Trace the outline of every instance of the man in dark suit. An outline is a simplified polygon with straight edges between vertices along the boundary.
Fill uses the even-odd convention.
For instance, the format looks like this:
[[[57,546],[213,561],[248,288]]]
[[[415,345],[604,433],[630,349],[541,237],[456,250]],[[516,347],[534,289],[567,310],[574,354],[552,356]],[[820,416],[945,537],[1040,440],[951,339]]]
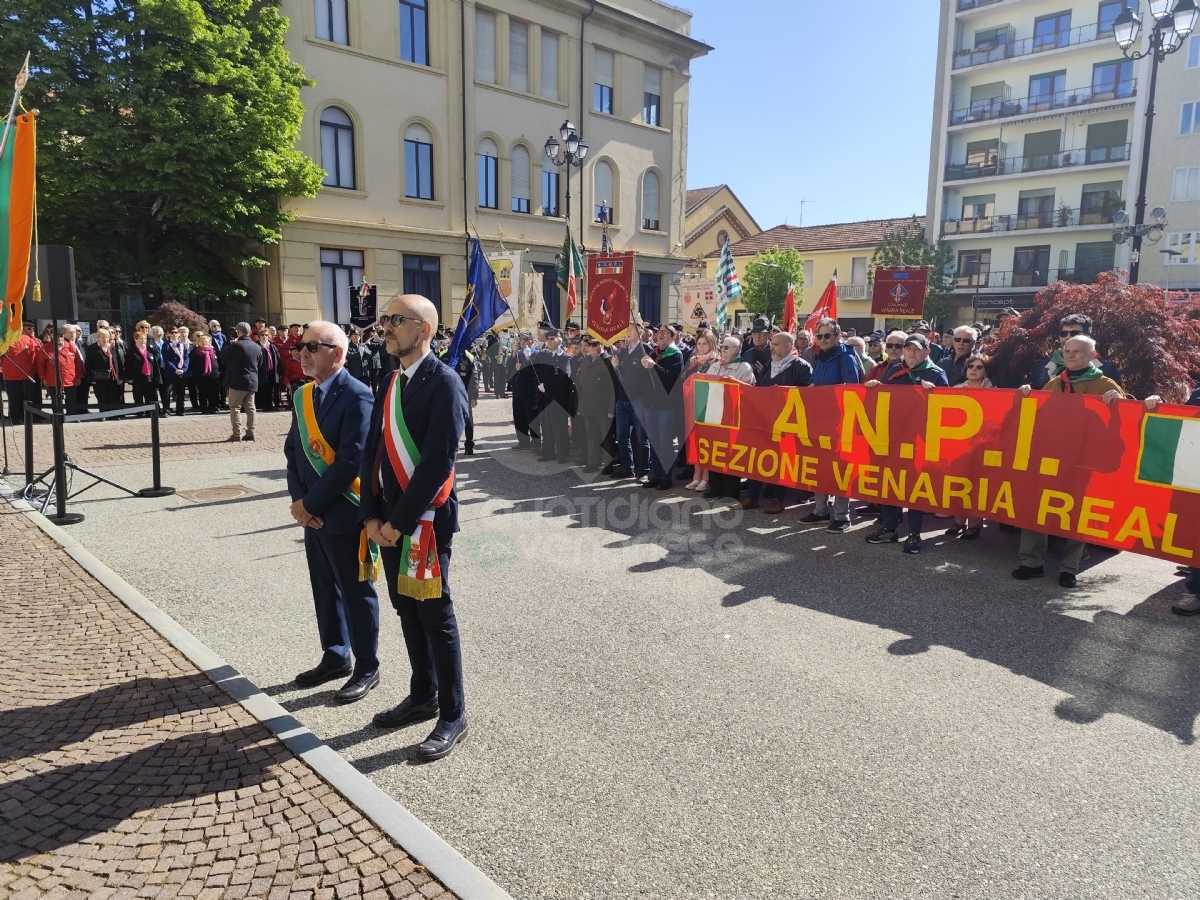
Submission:
[[[254,341],[249,323],[241,322],[236,324],[237,339],[227,343],[219,358],[225,373],[225,381],[232,428],[232,433],[228,441],[254,441],[256,415],[255,396],[258,389],[258,374],[262,361],[262,348]],[[243,409],[246,414],[246,432],[242,436],[239,414]]]
[[[298,675],[295,682],[303,686],[315,686],[337,678],[350,678],[334,695],[336,702],[356,702],[378,684],[378,599],[372,579],[360,580],[360,509],[355,500],[372,405],[371,389],[350,376],[345,367],[346,335],[336,324],[321,321],[310,324],[301,340],[301,365],[312,382],[303,386],[295,397],[293,422],[284,446],[292,517],[302,526],[323,656],[319,665]]]
[[[418,748],[418,757],[429,760],[444,758],[467,733],[459,633],[448,582],[453,533],[458,530],[458,502],[454,487],[454,458],[469,415],[468,397],[461,378],[431,353],[431,343],[439,317],[432,302],[418,294],[394,297],[381,318],[388,353],[399,359],[399,370],[381,381],[360,471],[363,495],[360,516],[370,538],[379,544],[391,602],[399,616],[412,670],[409,696],[395,707],[379,713],[372,719],[378,727],[398,727],[437,718],[435,729]],[[426,552],[417,550],[428,528],[433,532]]]

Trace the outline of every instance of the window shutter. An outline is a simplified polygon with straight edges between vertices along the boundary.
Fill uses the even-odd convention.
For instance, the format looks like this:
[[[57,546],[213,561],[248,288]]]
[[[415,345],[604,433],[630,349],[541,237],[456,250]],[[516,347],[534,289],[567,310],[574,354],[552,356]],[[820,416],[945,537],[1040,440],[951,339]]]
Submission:
[[[512,195],[514,199],[528,200],[530,196],[530,163],[528,151],[522,146],[518,145],[513,151],[511,164],[512,168]]]
[[[594,52],[594,59],[595,83],[610,87],[613,87],[613,71],[614,65],[613,54],[609,51],[596,48]]]
[[[498,152],[495,144],[490,138],[485,138],[480,141],[478,150],[479,156],[498,157]]]
[[[476,79],[483,82],[496,83],[496,21],[494,12],[476,8],[476,32],[475,36],[476,52]]]
[[[510,21],[510,81],[509,86],[515,91],[528,92],[528,25],[522,22]]]
[[[649,171],[644,175],[643,190],[643,219],[647,222],[656,223],[660,220],[659,211],[659,180],[656,173]],[[652,226],[657,228],[656,224]]]
[[[594,169],[594,188],[595,192],[594,205],[599,208],[606,201],[609,208],[613,210],[613,171],[607,162],[598,161]]]
[[[432,138],[428,131],[421,124],[413,123],[408,126],[405,132],[405,140],[423,143],[432,144]]]
[[[661,70],[656,67],[645,65],[644,88],[645,92],[656,96],[661,97]]]
[[[333,16],[331,41],[349,46],[348,33],[348,12],[346,0],[332,0],[332,12]]]
[[[557,100],[559,96],[559,39],[557,34],[543,32],[541,36],[541,96],[548,99]]]

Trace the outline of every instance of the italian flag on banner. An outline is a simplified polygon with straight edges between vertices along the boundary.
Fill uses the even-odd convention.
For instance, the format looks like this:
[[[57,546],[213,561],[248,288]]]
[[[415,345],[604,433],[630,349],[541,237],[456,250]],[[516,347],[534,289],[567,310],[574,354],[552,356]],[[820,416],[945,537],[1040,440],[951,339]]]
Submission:
[[[13,116],[6,128],[7,136],[0,162],[0,226],[3,230],[0,240],[0,285],[4,290],[3,308],[0,312],[0,354],[5,353],[22,335],[22,309],[29,267],[33,220],[35,185],[35,144],[36,120],[33,112]]]
[[[1200,492],[1200,419],[1187,419],[1156,415],[1148,415],[1144,418],[1141,448],[1139,455],[1137,480],[1193,492]]]
[[[739,427],[738,385],[728,382],[708,381],[697,379],[694,382],[694,417],[696,424],[701,424],[734,428]]]

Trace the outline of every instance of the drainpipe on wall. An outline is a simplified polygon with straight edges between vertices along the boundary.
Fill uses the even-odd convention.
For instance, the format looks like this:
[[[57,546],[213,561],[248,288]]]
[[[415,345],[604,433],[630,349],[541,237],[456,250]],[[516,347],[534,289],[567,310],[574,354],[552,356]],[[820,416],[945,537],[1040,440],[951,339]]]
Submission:
[[[464,232],[466,240],[466,253],[468,269],[470,264],[469,194],[468,166],[469,162],[468,146],[467,83],[467,70],[466,55],[467,45],[466,22],[466,0],[460,0],[460,27],[462,91],[461,106],[462,128],[463,178],[463,186]]]
[[[583,129],[583,122],[585,114],[585,79],[584,56],[584,34],[585,24],[588,18],[593,15],[596,7],[596,0],[590,0],[590,10],[581,17],[580,34],[580,100],[579,133],[582,137]],[[579,243],[581,250],[585,249],[584,234],[584,213],[585,205],[583,201],[584,195],[584,168],[580,167],[581,176],[579,212],[580,222],[580,238]],[[570,175],[568,166],[567,176],[569,179]]]

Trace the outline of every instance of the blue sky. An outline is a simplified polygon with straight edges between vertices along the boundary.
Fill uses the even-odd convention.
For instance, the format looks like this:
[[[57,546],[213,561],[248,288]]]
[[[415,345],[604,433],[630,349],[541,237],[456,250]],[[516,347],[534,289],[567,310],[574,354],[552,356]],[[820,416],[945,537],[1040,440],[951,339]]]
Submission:
[[[800,223],[801,199],[815,201],[804,205],[803,224],[822,224],[925,213],[939,5],[935,0],[859,0],[853,4],[807,0],[673,0],[693,12],[692,35],[716,49],[691,65],[688,188],[728,183],[763,228]]]

